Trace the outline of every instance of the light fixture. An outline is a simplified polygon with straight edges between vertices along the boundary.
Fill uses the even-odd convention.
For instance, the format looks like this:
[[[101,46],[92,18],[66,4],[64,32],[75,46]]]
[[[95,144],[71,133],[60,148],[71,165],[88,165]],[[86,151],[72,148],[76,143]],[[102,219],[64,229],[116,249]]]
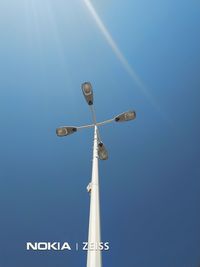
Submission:
[[[83,94],[88,104],[89,105],[93,105],[93,93],[92,86],[90,82],[86,82],[84,83],[83,83],[81,87],[82,89]]]
[[[72,126],[64,126],[66,127],[61,127],[56,129],[56,132],[57,136],[62,137],[72,134],[77,131],[77,128]]]
[[[93,122],[92,124],[75,127],[71,126],[67,126],[61,127],[56,129],[56,134],[61,137],[66,136],[72,134],[78,130],[89,128],[94,128],[93,150],[92,171],[92,176],[91,181],[88,186],[87,190],[90,194],[90,210],[89,223],[88,240],[88,244],[99,244],[101,243],[100,207],[99,182],[99,176],[98,165],[99,159],[104,160],[108,160],[108,153],[105,146],[102,141],[100,135],[98,127],[111,123],[115,121],[120,122],[132,120],[136,118],[136,114],[135,111],[128,111],[120,114],[114,118],[100,122],[97,122],[96,117],[95,109],[93,103],[93,91],[92,86],[90,82],[84,82],[81,86],[83,94],[90,108],[92,114]],[[101,249],[94,250],[89,248],[87,252],[87,267],[102,267],[101,254]],[[77,163],[75,166],[78,167]]]
[[[98,155],[101,160],[107,160],[108,158],[108,154],[104,144],[101,142],[99,143],[98,144]]]
[[[115,117],[115,121],[118,122],[122,122],[132,120],[136,118],[136,112],[134,111],[129,111],[122,113]]]

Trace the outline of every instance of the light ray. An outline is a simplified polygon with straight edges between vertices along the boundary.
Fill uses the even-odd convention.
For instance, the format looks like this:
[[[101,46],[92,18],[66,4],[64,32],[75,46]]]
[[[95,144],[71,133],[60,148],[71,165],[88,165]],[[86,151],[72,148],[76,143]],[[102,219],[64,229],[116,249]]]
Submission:
[[[100,30],[103,35],[107,41],[109,45],[127,72],[133,80],[138,86],[140,88],[144,95],[146,95],[153,105],[155,105],[155,101],[151,95],[150,96],[149,92],[144,84],[133,68],[125,57],[116,43],[108,30],[98,14],[95,9],[90,0],[83,0]]]

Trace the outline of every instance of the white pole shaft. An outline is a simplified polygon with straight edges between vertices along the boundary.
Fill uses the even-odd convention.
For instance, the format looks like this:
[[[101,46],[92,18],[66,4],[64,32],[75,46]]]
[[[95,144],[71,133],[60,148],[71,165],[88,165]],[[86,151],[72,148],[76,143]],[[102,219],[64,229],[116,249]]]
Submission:
[[[101,250],[100,252],[99,246],[101,241],[100,220],[100,207],[99,188],[99,184],[98,163],[98,139],[97,134],[98,130],[96,125],[95,124],[94,131],[94,136],[93,155],[92,176],[91,186],[90,201],[90,210],[89,223],[88,242],[87,263],[87,267],[102,267]]]

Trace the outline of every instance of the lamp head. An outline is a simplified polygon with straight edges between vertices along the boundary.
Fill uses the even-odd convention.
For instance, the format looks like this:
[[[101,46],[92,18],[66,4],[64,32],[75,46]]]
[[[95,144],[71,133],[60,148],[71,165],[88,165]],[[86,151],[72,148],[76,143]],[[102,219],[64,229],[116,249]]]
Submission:
[[[62,137],[72,134],[77,131],[77,128],[72,126],[63,126],[65,127],[60,127],[56,129],[56,132],[57,136]]]
[[[99,142],[98,145],[98,155],[101,160],[107,160],[108,158],[108,154],[104,144],[101,142]]]
[[[136,112],[134,111],[129,111],[122,113],[115,117],[115,121],[118,122],[122,122],[132,120],[136,118]]]
[[[92,86],[90,82],[86,82],[81,85],[81,86],[83,94],[88,104],[89,105],[93,105],[93,91]]]

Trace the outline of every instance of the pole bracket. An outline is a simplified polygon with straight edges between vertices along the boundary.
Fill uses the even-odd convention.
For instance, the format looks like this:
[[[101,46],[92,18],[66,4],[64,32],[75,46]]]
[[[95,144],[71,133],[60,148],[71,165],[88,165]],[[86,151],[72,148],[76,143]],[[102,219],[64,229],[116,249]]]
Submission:
[[[91,193],[92,187],[92,183],[90,182],[87,187],[87,192],[90,193]]]

